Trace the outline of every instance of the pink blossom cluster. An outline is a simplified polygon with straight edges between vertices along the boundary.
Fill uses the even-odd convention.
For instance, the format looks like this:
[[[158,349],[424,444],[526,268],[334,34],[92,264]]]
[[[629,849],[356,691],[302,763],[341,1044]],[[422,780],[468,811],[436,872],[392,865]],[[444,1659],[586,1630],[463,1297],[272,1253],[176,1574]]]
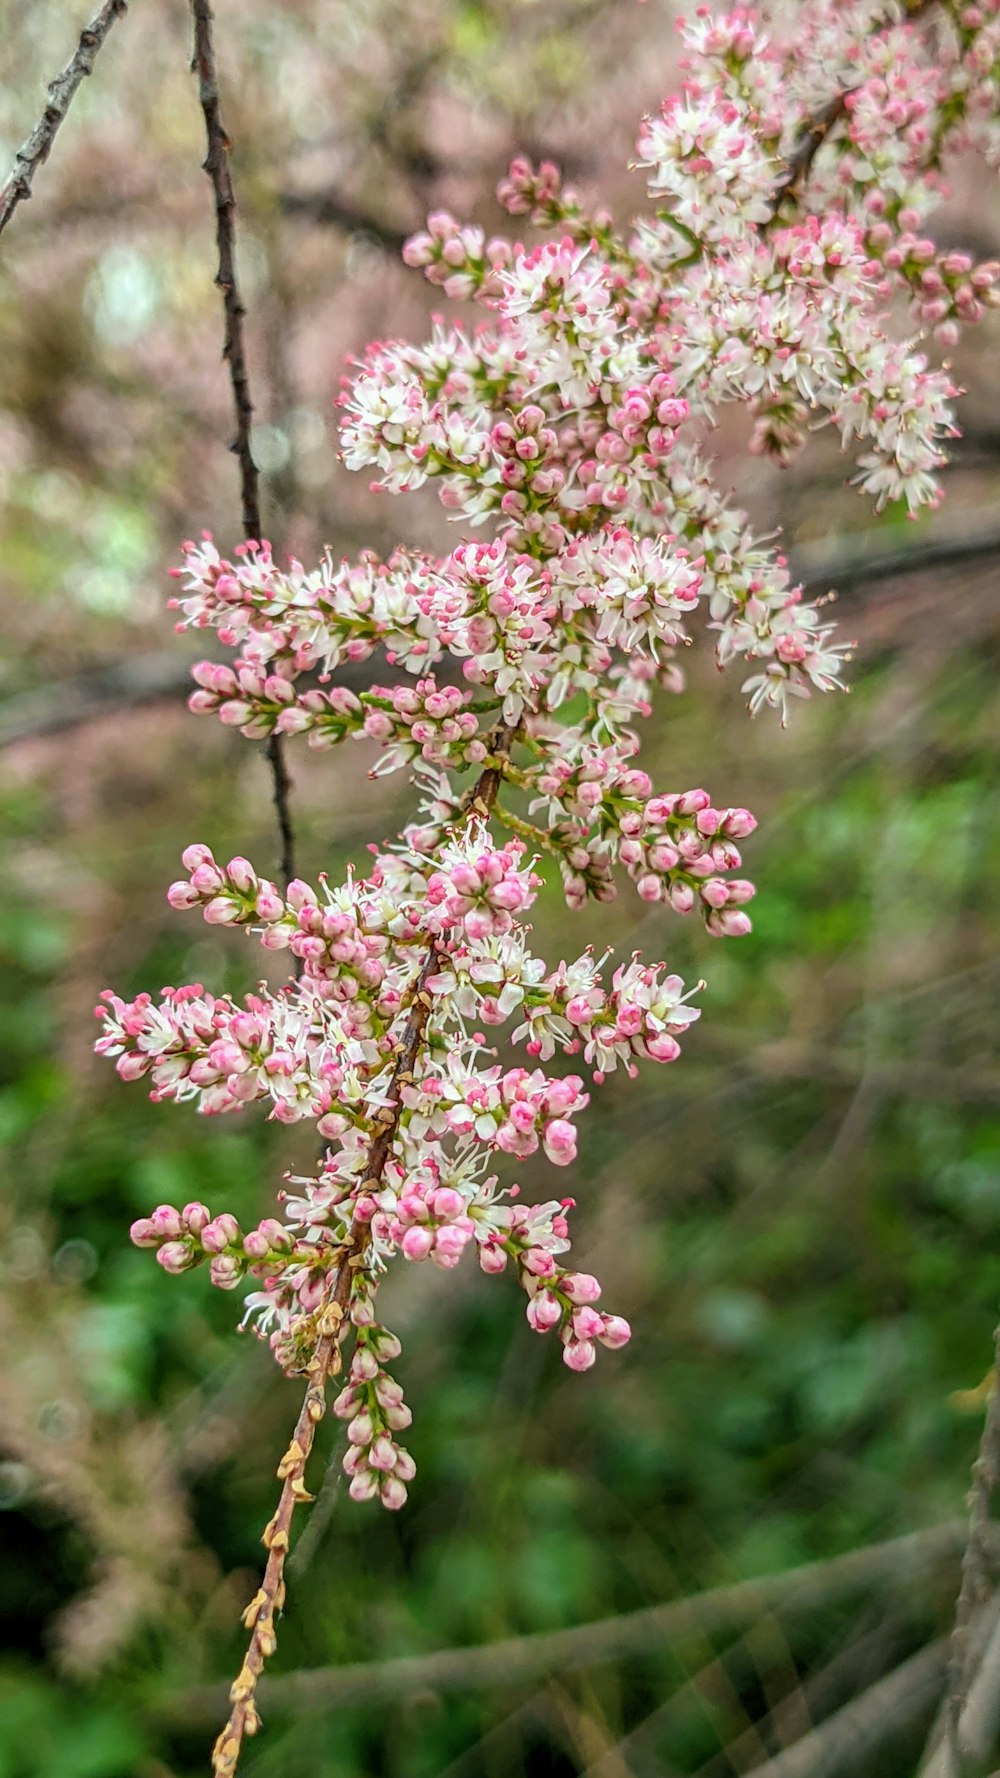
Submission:
[[[579,1372],[629,1339],[628,1323],[600,1308],[597,1280],[567,1265],[569,1199],[526,1206],[503,1176],[513,1157],[572,1167],[591,1085],[674,1059],[699,1010],[678,974],[637,954],[611,968],[590,949],[553,966],[533,952],[527,918],[552,858],[570,907],[612,898],[622,878],[663,914],[698,912],[713,937],[746,935],[754,886],[741,872],[754,817],[699,788],[659,792],[640,765],[641,729],[659,693],[683,690],[679,651],[708,630],[720,665],[737,664],[750,708],[787,716],[793,701],[839,687],[849,648],[717,484],[705,446],[722,407],[739,402],[753,413],[752,449],[788,462],[819,424],[834,427],[875,504],[934,505],[956,389],[932,351],[997,303],[1000,267],[936,242],[930,215],[946,197],[945,159],[962,150],[1000,166],[1000,0],[903,17],[895,0],[775,0],[763,10],[699,8],[684,22],[684,84],[638,132],[649,211],[624,230],[565,188],[556,166],[516,160],[499,190],[507,212],[550,235],[521,244],[436,212],[403,255],[449,297],[478,304],[477,325],[436,321],[426,342],[376,341],[346,379],[340,400],[342,459],[391,494],[433,485],[462,534],[454,549],[281,566],[263,539],[222,555],[209,536],[183,546],[174,601],[180,626],[212,632],[233,659],[198,663],[190,705],[255,739],[302,736],[321,749],[351,737],[369,748],[372,772],[413,767],[420,806],[400,835],[342,883],[272,882],[241,856],[220,864],[206,844],[188,846],[169,903],[290,954],[291,979],[238,1000],[192,985],[102,1000],[100,1049],[127,1079],[210,1114],[237,1114],[259,1101],[279,1121],[314,1121],[325,1148],[315,1176],[286,1181],[281,1214],[244,1233],[231,1213],[160,1205],[132,1231],[170,1273],[205,1264],[221,1289],[251,1283],[246,1314],[288,1372],[308,1370],[331,1337],[356,1343],[335,1412],[346,1422],[351,1496],[401,1506],[415,1467],[396,1437],[411,1417],[387,1369],[399,1343],[376,1319],[378,1285],[393,1258],[450,1271],[473,1251],[485,1273],[515,1273],[535,1331],[558,1331],[566,1365]],[[589,1073],[560,1073],[557,1053]]]

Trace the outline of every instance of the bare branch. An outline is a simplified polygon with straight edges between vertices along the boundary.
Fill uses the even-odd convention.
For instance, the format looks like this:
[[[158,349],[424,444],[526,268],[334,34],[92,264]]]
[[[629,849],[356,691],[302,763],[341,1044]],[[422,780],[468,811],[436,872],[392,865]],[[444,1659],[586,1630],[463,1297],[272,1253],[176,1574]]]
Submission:
[[[819,591],[834,587],[840,591],[906,575],[922,573],[938,567],[962,565],[1000,554],[1000,527],[951,536],[931,537],[916,546],[886,550],[881,547],[881,536],[877,531],[865,532],[852,542],[834,547],[819,545],[795,549],[795,568],[809,591]]]
[[[961,1586],[957,1603],[948,1670],[948,1738],[955,1753],[963,1754],[962,1718],[968,1701],[972,1672],[969,1642],[971,1620],[993,1589],[990,1559],[993,1525],[991,1515],[992,1498],[1000,1475],[1000,1329],[999,1325],[994,1334],[994,1376],[987,1400],[983,1430],[972,1472],[972,1485],[968,1496],[969,1516],[968,1539],[963,1557]]]
[[[582,1670],[631,1655],[647,1655],[680,1634],[709,1633],[770,1611],[815,1610],[817,1604],[862,1586],[894,1587],[958,1558],[965,1542],[965,1523],[954,1521],[836,1557],[563,1630],[533,1634],[470,1647],[445,1649],[418,1655],[302,1671],[267,1680],[260,1689],[263,1705],[298,1710],[401,1699],[426,1689],[475,1691],[512,1688],[546,1673]],[[216,1685],[187,1690],[162,1707],[168,1719],[197,1724],[215,1718],[221,1693]],[[1000,1542],[990,1531],[993,1548]]]
[[[0,234],[5,229],[19,203],[30,200],[35,172],[47,158],[77,90],[85,77],[91,74],[97,56],[116,19],[127,12],[127,0],[105,0],[103,4],[81,33],[76,52],[63,70],[49,85],[45,109],[36,126],[17,152],[10,177],[0,192]]]
[[[947,1659],[947,1638],[942,1638],[913,1655],[794,1744],[748,1773],[747,1778],[818,1778],[837,1778],[838,1773],[853,1774],[864,1767],[867,1757],[932,1706],[940,1690]]]
[[[995,1742],[1000,1712],[1000,1601],[995,1599],[990,1611],[982,1613],[969,1649],[969,1666],[975,1675],[968,1687],[968,1693],[953,1732],[950,1727],[951,1699],[946,1697],[929,1739],[927,1753],[919,1768],[919,1778],[960,1778],[967,1762],[973,1762],[975,1770],[985,1770],[985,1762]],[[991,1631],[983,1648],[983,1622]]]
[[[194,29],[194,70],[198,74],[200,102],[205,124],[207,152],[203,167],[211,182],[215,201],[218,268],[215,281],[223,296],[224,328],[223,358],[228,366],[236,424],[236,437],[231,447],[239,463],[244,537],[248,540],[262,539],[258,473],[251,448],[251,432],[254,413],[242,326],[246,312],[240,297],[235,258],[235,198],[229,162],[231,143],[222,115],[212,28],[213,13],[209,0],[191,0]],[[273,799],[281,843],[281,876],[286,884],[295,875],[294,838],[290,805],[290,783],[282,737],[274,733],[266,743],[272,777]]]

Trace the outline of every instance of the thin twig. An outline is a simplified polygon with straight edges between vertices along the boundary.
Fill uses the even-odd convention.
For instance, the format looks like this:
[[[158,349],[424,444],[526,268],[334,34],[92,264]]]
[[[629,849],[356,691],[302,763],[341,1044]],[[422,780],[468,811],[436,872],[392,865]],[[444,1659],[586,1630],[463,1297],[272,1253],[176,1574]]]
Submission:
[[[106,0],[81,33],[76,52],[63,70],[49,85],[45,109],[36,126],[17,152],[10,177],[0,192],[0,234],[6,228],[18,204],[30,200],[35,172],[48,156],[74,96],[84,78],[91,73],[97,56],[116,19],[127,12],[127,0]]]
[[[318,1424],[326,1410],[326,1381],[341,1369],[341,1346],[349,1329],[348,1308],[354,1271],[362,1264],[369,1235],[368,1225],[357,1223],[330,1276],[327,1299],[315,1315],[317,1342],[308,1367],[308,1384],[292,1438],[276,1472],[283,1483],[277,1509],[261,1538],[269,1553],[261,1586],[245,1612],[244,1623],[252,1632],[244,1664],[230,1691],[231,1712],[213,1750],[213,1778],[231,1778],[237,1768],[244,1738],[256,1734],[260,1724],[255,1695],[262,1668],[276,1647],[275,1621],[285,1602],[285,1565],[295,1504],[312,1498],[305,1489],[304,1476]],[[427,984],[441,966],[437,940],[431,940],[416,978],[408,1014],[384,1104],[377,1119],[381,1127],[369,1147],[362,1183],[367,1191],[377,1192],[397,1134],[403,1109],[403,1088],[412,1081],[433,1002]],[[489,817],[503,778],[503,763],[519,731],[519,723],[502,723],[491,736],[493,764],[486,765],[466,802],[466,818]]]
[[[205,124],[207,152],[203,167],[212,184],[215,204],[218,268],[215,281],[223,296],[224,326],[223,358],[229,371],[237,433],[231,447],[239,463],[244,538],[251,542],[262,540],[258,471],[252,454],[251,437],[254,410],[245,347],[243,324],[246,312],[240,296],[235,257],[235,198],[230,167],[231,142],[222,115],[212,28],[213,13],[209,0],[191,0],[194,29],[194,56],[192,66],[198,77],[200,102]],[[284,753],[283,737],[274,733],[265,746],[272,777],[273,800],[280,836],[281,853],[280,870],[285,885],[295,874],[295,845],[290,803],[291,784]]]
[[[385,1660],[303,1670],[267,1680],[262,1695],[268,1707],[301,1710],[332,1707],[362,1700],[368,1706],[432,1690],[510,1689],[549,1673],[580,1671],[632,1655],[647,1656],[680,1635],[709,1634],[765,1612],[808,1610],[861,1586],[893,1589],[960,1557],[967,1527],[957,1520],[839,1556],[568,1628]],[[189,1724],[212,1720],[220,1704],[218,1686],[191,1687],[160,1707],[165,1719]],[[993,1549],[999,1541],[990,1531]]]

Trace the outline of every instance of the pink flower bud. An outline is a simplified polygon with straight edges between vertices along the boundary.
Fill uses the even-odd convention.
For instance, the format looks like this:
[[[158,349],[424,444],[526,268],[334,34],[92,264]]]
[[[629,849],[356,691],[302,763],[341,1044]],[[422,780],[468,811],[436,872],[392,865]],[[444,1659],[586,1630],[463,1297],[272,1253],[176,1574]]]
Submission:
[[[387,1476],[382,1482],[379,1491],[381,1503],[386,1509],[391,1511],[400,1510],[407,1500],[407,1488],[398,1475]]]
[[[116,1071],[122,1080],[128,1082],[137,1080],[148,1072],[152,1064],[150,1058],[144,1055],[127,1053],[120,1056],[115,1063]]]
[[[178,911],[184,911],[199,905],[200,897],[189,881],[181,880],[170,885],[167,894],[167,900],[170,906]]]
[[[347,1437],[351,1443],[360,1446],[367,1446],[372,1442],[374,1431],[372,1417],[366,1410],[357,1414],[351,1421],[347,1428]]]
[[[210,1213],[206,1206],[199,1202],[193,1202],[186,1205],[181,1212],[181,1218],[186,1229],[194,1235],[200,1235],[210,1220]]]
[[[437,1264],[445,1269],[449,1269],[457,1264],[471,1236],[471,1232],[455,1225],[446,1225],[438,1230],[435,1236],[431,1257]]]
[[[257,875],[249,861],[242,857],[238,856],[230,860],[226,868],[226,874],[234,887],[242,893],[247,894],[256,892],[258,885]]]
[[[430,1201],[430,1205],[433,1215],[440,1220],[450,1220],[462,1214],[465,1208],[465,1203],[460,1193],[451,1187],[440,1187],[434,1193]]]
[[[132,1223],[130,1230],[130,1239],[138,1248],[152,1248],[160,1245],[161,1237],[151,1218],[142,1218]]]
[[[604,1317],[599,1311],[588,1304],[574,1311],[572,1318],[572,1327],[575,1337],[579,1340],[594,1339],[604,1333]]]
[[[363,1502],[374,1498],[379,1490],[379,1479],[371,1469],[357,1470],[350,1483],[349,1492],[350,1498],[356,1502]]]
[[[256,911],[260,918],[267,921],[275,921],[280,919],[284,911],[284,901],[271,883],[261,882],[256,898]]]
[[[184,1226],[180,1213],[171,1205],[159,1205],[152,1213],[150,1221],[160,1239],[175,1238],[180,1236],[184,1231]]]
[[[425,1226],[415,1226],[406,1230],[401,1242],[401,1249],[405,1257],[411,1261],[418,1262],[426,1259],[434,1246],[434,1233]]]
[[[240,1239],[239,1225],[234,1216],[229,1213],[222,1213],[206,1225],[201,1232],[201,1245],[205,1252],[211,1254],[220,1254],[228,1247],[236,1244]]]
[[[543,1145],[546,1155],[553,1164],[563,1166],[571,1164],[576,1158],[577,1133],[573,1125],[563,1118],[557,1118],[548,1123],[543,1132]]]
[[[714,936],[727,936],[731,937],[748,935],[752,930],[752,923],[749,917],[737,909],[726,908],[713,910],[706,919],[706,930]]]
[[[210,924],[230,924],[238,921],[240,914],[239,906],[227,896],[219,896],[214,898],[206,904],[203,911],[205,921]]]
[[[214,1287],[229,1291],[237,1287],[243,1275],[244,1267],[240,1256],[232,1254],[222,1254],[212,1259],[209,1268],[210,1279]]]
[[[157,1249],[156,1259],[166,1272],[173,1274],[178,1274],[188,1269],[194,1261],[188,1245],[179,1241],[167,1241]]]
[[[631,1329],[629,1324],[623,1317],[605,1315],[603,1332],[597,1336],[603,1345],[611,1349],[619,1349],[628,1343],[631,1338]]]
[[[596,1349],[593,1343],[588,1340],[567,1342],[563,1348],[563,1362],[573,1371],[582,1372],[592,1367],[596,1359]]]
[[[562,1288],[573,1303],[579,1305],[592,1304],[598,1301],[601,1295],[601,1287],[597,1278],[591,1274],[579,1273],[570,1273],[565,1276],[562,1282]]]
[[[416,1464],[409,1452],[401,1448],[397,1450],[394,1474],[395,1478],[404,1482],[410,1482],[416,1474]]]
[[[181,855],[181,862],[189,872],[193,872],[201,866],[206,865],[214,868],[214,857],[210,848],[202,844],[193,844],[184,849]]]
[[[396,1452],[392,1441],[387,1435],[383,1434],[375,1439],[368,1454],[368,1462],[375,1469],[388,1472],[394,1468]]]
[[[701,884],[699,892],[702,900],[710,907],[716,909],[725,906],[729,897],[728,885],[722,878],[710,877]]]
[[[365,1347],[357,1347],[351,1360],[350,1375],[353,1383],[373,1381],[377,1377],[379,1369],[378,1362],[373,1353]]]
[[[544,1290],[529,1299],[525,1312],[530,1326],[537,1332],[546,1332],[558,1325],[562,1318],[562,1308],[556,1297],[550,1291]]]

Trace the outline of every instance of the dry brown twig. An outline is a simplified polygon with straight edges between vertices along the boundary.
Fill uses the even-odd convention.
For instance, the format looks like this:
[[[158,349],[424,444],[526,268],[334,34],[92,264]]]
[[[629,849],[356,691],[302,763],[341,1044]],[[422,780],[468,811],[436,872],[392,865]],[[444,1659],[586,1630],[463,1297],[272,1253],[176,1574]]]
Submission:
[[[262,539],[258,470],[252,454],[251,434],[254,415],[243,326],[246,311],[241,299],[236,266],[235,197],[230,168],[231,143],[221,109],[212,25],[213,13],[209,0],[191,0],[194,34],[193,70],[198,76],[200,102],[205,124],[207,151],[203,167],[212,184],[215,205],[218,266],[215,281],[223,296],[224,324],[223,358],[229,371],[237,433],[231,447],[239,463],[244,538],[250,542]],[[281,839],[280,871],[285,885],[295,874],[295,845],[290,803],[291,788],[282,737],[276,733],[269,738],[266,749],[272,777],[273,801]]]
[[[82,31],[76,51],[66,66],[49,84],[45,108],[40,119],[17,152],[11,174],[0,192],[0,234],[6,228],[19,204],[30,200],[34,175],[47,158],[77,90],[85,77],[91,74],[97,56],[115,21],[127,12],[127,0],[105,0],[103,4]]]

